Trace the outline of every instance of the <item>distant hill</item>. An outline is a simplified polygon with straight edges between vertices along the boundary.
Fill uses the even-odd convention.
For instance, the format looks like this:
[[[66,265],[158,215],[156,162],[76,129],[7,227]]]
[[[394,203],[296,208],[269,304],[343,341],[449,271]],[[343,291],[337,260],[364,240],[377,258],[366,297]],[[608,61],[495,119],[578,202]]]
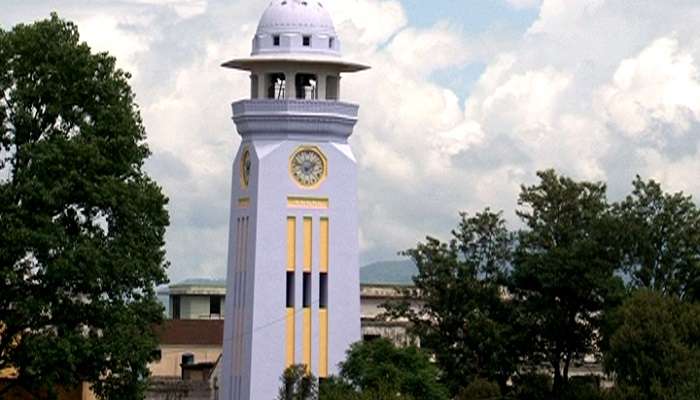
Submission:
[[[400,260],[396,261],[383,261],[370,264],[361,268],[360,273],[360,280],[362,284],[385,284],[408,285],[413,284],[412,277],[418,273],[417,268],[411,260]]]

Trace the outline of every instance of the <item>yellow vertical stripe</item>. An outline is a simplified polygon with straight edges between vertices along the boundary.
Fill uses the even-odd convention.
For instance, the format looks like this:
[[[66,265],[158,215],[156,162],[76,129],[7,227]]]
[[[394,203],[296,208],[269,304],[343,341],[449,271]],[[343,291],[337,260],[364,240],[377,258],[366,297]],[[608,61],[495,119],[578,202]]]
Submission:
[[[303,257],[303,266],[305,272],[311,272],[312,266],[312,217],[304,217],[303,222],[303,234],[304,238]]]
[[[295,364],[295,312],[294,308],[287,308],[286,313],[286,367],[289,367]]]
[[[287,271],[294,271],[296,264],[296,217],[288,217],[287,220]]]
[[[329,222],[328,218],[321,218],[320,223],[320,261],[319,259],[321,273],[327,273],[329,266]]]
[[[319,325],[320,330],[319,339],[319,358],[318,377],[323,378],[328,377],[328,309],[319,309]]]
[[[310,308],[304,308],[303,313],[303,324],[304,322],[303,331],[303,364],[307,366],[307,371],[311,371],[312,341],[312,316]]]

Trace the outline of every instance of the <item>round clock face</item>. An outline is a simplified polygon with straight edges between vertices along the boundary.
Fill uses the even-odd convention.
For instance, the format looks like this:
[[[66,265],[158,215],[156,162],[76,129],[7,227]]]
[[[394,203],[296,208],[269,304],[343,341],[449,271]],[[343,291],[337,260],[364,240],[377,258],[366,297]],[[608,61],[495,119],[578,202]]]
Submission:
[[[319,149],[305,147],[296,151],[292,157],[290,166],[291,174],[298,184],[305,187],[312,187],[318,184],[326,176],[326,161]]]
[[[241,158],[240,164],[240,172],[241,184],[243,187],[247,187],[249,183],[249,179],[250,175],[251,167],[250,150],[246,149],[243,154]]]

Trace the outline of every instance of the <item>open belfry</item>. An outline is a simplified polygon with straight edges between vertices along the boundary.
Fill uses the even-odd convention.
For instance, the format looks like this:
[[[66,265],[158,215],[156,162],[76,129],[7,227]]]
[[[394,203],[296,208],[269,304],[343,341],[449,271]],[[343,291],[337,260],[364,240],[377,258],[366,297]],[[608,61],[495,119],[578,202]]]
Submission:
[[[228,286],[221,385],[224,400],[273,400],[277,395],[283,370],[290,365],[305,364],[314,375],[323,378],[334,373],[350,345],[360,339],[360,310],[358,254],[357,167],[348,140],[357,121],[358,105],[340,101],[340,78],[342,73],[361,71],[369,67],[341,59],[340,43],[328,12],[319,1],[274,0],[263,14],[253,41],[252,55],[224,63],[225,67],[248,71],[250,75],[250,99],[233,103],[233,118],[242,141],[233,165],[228,271]]]

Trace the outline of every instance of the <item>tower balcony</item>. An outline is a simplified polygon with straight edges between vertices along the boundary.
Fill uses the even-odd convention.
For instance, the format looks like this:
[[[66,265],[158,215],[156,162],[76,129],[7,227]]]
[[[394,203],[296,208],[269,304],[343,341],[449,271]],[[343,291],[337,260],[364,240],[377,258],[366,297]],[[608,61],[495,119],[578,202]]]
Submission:
[[[282,99],[277,100],[267,99],[255,99],[235,102],[232,106],[234,122],[240,135],[245,139],[297,139],[311,138],[318,140],[325,137],[329,140],[338,140],[345,141],[350,136],[357,121],[359,105],[337,101]]]

